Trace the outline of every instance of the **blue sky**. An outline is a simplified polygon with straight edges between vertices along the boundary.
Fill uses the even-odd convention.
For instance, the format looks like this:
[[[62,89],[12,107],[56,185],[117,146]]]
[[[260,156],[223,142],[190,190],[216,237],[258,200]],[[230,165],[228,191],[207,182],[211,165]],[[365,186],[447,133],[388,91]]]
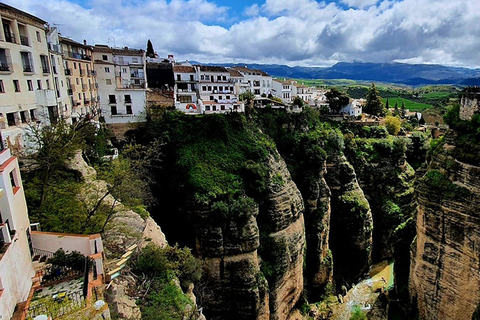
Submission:
[[[229,1],[224,0],[15,0],[2,0],[6,3],[38,16],[52,24],[58,24],[62,34],[78,41],[87,40],[89,44],[100,43],[124,47],[145,48],[147,40],[151,39],[157,52],[162,56],[173,54],[177,60],[193,60],[203,62],[251,62],[311,66],[328,66],[340,61],[427,63],[480,68],[480,0],[342,0],[332,1],[298,0]]]

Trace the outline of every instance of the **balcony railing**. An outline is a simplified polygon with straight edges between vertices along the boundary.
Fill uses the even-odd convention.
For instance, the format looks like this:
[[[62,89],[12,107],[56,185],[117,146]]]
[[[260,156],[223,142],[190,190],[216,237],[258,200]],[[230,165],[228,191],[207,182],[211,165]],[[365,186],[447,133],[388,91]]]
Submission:
[[[5,41],[8,42],[12,43],[16,43],[15,36],[15,34],[11,33],[5,33]]]
[[[1,63],[0,66],[0,71],[10,71],[10,67],[9,64],[5,63]]]
[[[91,56],[85,54],[77,53],[69,51],[66,51],[65,53],[68,57],[76,59],[85,60],[91,61]]]
[[[42,66],[42,72],[45,74],[49,74],[50,72],[49,68],[45,66]]]
[[[22,45],[29,46],[29,40],[27,36],[20,35],[20,41]]]
[[[25,65],[24,67],[23,65],[23,71],[26,72],[33,72],[33,66],[29,65]]]
[[[70,76],[72,75],[72,73],[71,69],[66,68],[65,70],[64,68],[65,74],[65,75]]]

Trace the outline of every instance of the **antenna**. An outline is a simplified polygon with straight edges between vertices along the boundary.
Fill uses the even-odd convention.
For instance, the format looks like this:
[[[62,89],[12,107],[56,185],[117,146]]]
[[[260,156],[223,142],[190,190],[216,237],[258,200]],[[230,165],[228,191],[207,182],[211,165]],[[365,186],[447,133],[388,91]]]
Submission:
[[[61,24],[53,23],[53,25],[57,28],[59,33],[61,33],[60,30],[59,26],[65,26],[65,24]]]

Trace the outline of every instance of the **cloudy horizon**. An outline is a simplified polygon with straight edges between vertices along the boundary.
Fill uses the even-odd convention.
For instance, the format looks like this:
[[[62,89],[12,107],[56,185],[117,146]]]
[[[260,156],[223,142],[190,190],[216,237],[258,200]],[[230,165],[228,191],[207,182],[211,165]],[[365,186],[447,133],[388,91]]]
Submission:
[[[62,35],[82,43],[84,38],[90,44],[105,44],[118,47],[145,48],[148,38],[152,41],[156,52],[163,58],[172,53],[177,60],[193,60],[201,62],[286,64],[292,66],[329,66],[342,61],[419,63],[474,68],[480,68],[480,1],[468,0],[405,0],[401,1],[353,0],[322,1],[308,0],[270,0],[260,1],[248,0],[238,1],[216,0],[43,0],[2,0],[7,4],[32,14],[59,28]]]

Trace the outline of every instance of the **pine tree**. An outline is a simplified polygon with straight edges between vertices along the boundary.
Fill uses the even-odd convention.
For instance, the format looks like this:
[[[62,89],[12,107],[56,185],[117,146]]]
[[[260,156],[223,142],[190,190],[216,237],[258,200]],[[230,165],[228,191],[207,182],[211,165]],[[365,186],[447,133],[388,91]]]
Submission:
[[[381,98],[379,92],[374,83],[372,83],[372,85],[368,91],[366,97],[366,103],[364,109],[365,112],[371,115],[378,116],[385,116],[387,111],[384,106]]]
[[[406,116],[406,110],[404,101],[402,100],[401,110],[401,114],[402,118]]]
[[[147,56],[152,58],[156,57],[155,56],[153,45],[151,41],[150,42],[150,38],[147,43],[146,57]]]
[[[398,107],[398,101],[395,102],[394,110],[394,114],[395,116],[399,116],[400,115]]]
[[[389,99],[387,98],[385,106],[385,108],[388,112],[389,108]]]

